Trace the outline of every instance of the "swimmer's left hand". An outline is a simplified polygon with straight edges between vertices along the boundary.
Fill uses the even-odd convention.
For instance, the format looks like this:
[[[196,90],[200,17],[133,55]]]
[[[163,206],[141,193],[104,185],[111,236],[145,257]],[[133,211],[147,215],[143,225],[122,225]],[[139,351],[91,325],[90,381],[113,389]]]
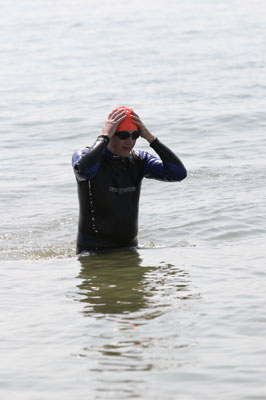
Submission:
[[[156,137],[153,135],[151,133],[146,127],[143,123],[138,115],[132,110],[131,115],[133,121],[139,128],[141,137],[142,137],[148,141],[150,143],[154,141]]]

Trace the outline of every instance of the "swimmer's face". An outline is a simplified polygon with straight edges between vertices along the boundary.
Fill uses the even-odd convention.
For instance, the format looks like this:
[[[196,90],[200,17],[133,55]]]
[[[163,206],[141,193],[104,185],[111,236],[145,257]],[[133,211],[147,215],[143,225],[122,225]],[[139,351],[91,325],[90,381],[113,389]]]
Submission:
[[[137,140],[133,138],[135,135],[136,131],[132,130],[127,130],[129,131],[124,131],[122,132],[127,132],[130,134],[128,138],[124,139],[123,140],[123,135],[121,135],[121,139],[116,133],[111,139],[108,145],[108,149],[114,154],[121,157],[128,157],[130,152],[133,148],[135,145],[136,141]],[[133,133],[133,137],[132,136]]]

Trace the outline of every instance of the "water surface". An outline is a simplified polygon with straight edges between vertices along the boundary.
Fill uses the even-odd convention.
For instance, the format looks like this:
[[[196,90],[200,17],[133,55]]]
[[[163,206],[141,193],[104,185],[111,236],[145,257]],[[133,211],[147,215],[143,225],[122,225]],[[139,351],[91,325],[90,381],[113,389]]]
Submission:
[[[212,2],[208,0],[114,2],[76,0],[39,1],[23,0],[19,3],[11,0],[2,4],[0,35],[1,56],[1,113],[0,128],[1,176],[1,223],[0,227],[1,273],[1,342],[0,393],[4,399],[128,399],[234,399],[244,400],[265,399],[265,304],[265,129],[266,125],[265,108],[266,66],[265,51],[265,2],[258,0]],[[71,156],[75,149],[91,144],[100,133],[107,114],[118,105],[133,107],[151,131],[180,156],[188,170],[188,179],[178,184],[144,180],[140,206],[139,247],[136,251],[116,252],[77,259],[75,253],[78,207],[75,179],[71,167]],[[151,151],[147,143],[140,139],[136,147]]]

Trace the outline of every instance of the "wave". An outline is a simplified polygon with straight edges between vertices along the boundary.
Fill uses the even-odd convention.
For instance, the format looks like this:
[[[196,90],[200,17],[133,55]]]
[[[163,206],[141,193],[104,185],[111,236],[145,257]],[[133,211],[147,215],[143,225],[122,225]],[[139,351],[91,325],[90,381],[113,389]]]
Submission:
[[[71,258],[76,256],[75,248],[72,246],[60,247],[52,246],[50,247],[48,246],[41,248],[37,249],[13,248],[6,249],[0,248],[1,255],[1,259],[4,260],[21,260],[19,259],[26,260],[24,259],[33,260],[42,260],[60,258]]]

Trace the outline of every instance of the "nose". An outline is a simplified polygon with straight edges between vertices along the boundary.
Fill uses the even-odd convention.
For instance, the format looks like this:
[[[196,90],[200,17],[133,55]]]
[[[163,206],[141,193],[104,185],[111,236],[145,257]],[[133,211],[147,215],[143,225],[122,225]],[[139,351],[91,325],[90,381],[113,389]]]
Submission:
[[[127,140],[130,141],[135,141],[135,138],[134,140],[131,133],[129,137]]]

